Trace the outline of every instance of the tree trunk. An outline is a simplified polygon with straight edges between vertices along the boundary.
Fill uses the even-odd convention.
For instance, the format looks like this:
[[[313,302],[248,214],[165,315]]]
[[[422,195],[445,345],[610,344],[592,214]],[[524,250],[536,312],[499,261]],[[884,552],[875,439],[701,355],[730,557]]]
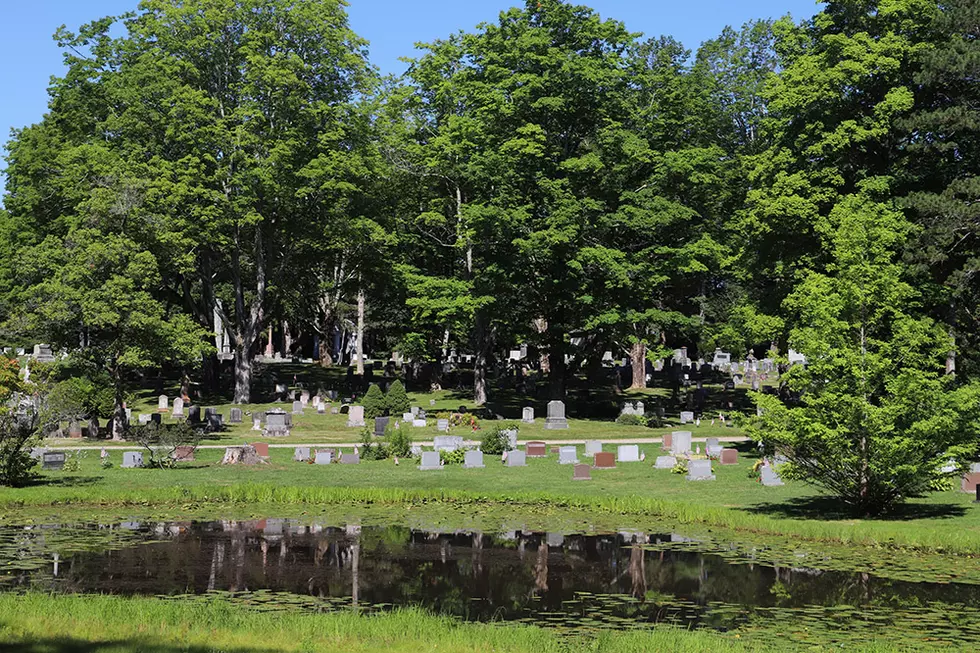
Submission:
[[[646,344],[641,341],[638,341],[631,346],[630,354],[632,365],[632,384],[629,389],[642,389],[646,388]]]
[[[565,384],[566,368],[563,333],[553,333],[552,332],[548,352],[550,399],[564,401],[565,399]]]
[[[356,368],[356,372],[359,376],[364,374],[364,352],[363,348],[364,330],[365,308],[366,299],[363,289],[359,289],[357,297],[357,307],[358,313],[356,339],[356,353],[357,359]]]
[[[486,325],[486,318],[485,313],[481,310],[477,312],[475,328],[476,351],[474,365],[474,402],[476,406],[482,406],[486,404],[488,398],[487,387],[487,367],[488,335]]]
[[[220,392],[220,362],[216,353],[213,353],[203,357],[202,364],[202,379],[205,390],[209,395],[214,396]]]
[[[319,343],[319,347],[318,356],[319,362],[322,367],[330,367],[333,365],[333,361],[330,344],[327,336],[322,336]]]
[[[241,338],[236,338],[236,345],[234,355],[235,386],[234,399],[234,404],[245,404],[250,403],[251,365],[250,347],[243,342]]]
[[[112,440],[117,441],[122,441],[126,428],[126,415],[124,402],[125,396],[122,380],[122,375],[117,366],[113,371],[113,375],[115,387],[115,394],[114,407],[111,431]]]

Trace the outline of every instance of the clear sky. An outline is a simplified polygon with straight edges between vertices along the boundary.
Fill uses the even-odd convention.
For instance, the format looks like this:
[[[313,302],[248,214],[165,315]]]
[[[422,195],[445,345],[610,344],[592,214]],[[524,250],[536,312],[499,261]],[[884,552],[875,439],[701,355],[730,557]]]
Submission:
[[[51,76],[62,74],[61,53],[50,36],[63,23],[72,29],[97,17],[118,14],[135,8],[139,0],[0,0],[0,140],[6,142],[10,129],[38,122],[47,108],[46,89]],[[405,66],[397,59],[412,55],[415,42],[428,42],[460,30],[469,30],[479,23],[494,20],[501,9],[524,3],[520,0],[348,0],[352,29],[370,41],[371,61],[385,73],[402,73]],[[602,16],[623,21],[630,30],[652,36],[670,34],[693,50],[703,41],[715,37],[725,25],[737,26],[753,18],[774,18],[789,13],[796,19],[809,17],[819,9],[815,0],[578,0],[597,9]],[[4,179],[0,175],[0,192]]]

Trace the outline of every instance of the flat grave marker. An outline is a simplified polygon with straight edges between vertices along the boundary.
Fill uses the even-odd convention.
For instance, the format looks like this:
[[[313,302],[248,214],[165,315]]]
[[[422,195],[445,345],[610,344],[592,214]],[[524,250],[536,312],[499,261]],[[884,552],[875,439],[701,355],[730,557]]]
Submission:
[[[572,481],[583,480],[592,480],[591,475],[591,467],[586,464],[574,464]]]
[[[612,469],[616,467],[615,455],[611,452],[600,452],[595,454],[593,467],[596,469]]]

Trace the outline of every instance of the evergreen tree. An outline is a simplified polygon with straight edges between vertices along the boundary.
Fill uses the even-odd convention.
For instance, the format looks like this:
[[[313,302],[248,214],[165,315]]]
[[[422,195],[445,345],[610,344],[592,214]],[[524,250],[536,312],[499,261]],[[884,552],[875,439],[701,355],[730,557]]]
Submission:
[[[400,415],[409,411],[411,407],[409,399],[404,386],[400,380],[395,380],[389,388],[386,397],[386,405],[390,415]]]
[[[369,389],[363,397],[361,402],[364,408],[364,415],[366,419],[371,420],[384,415],[387,410],[387,404],[385,396],[377,384],[370,384]]]

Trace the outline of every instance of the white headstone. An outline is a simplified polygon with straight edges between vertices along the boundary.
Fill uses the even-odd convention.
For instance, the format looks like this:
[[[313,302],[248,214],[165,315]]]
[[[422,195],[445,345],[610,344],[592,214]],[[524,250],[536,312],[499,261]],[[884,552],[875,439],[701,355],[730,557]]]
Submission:
[[[692,433],[688,431],[674,431],[672,434],[672,438],[670,450],[673,455],[682,455],[692,451],[692,446],[691,442],[692,438]]]
[[[407,423],[411,423],[414,419],[414,414],[409,412],[407,412],[402,414],[402,422]]]
[[[304,411],[304,406],[303,402],[299,401],[294,401],[292,405],[292,414],[298,415],[302,415]]]
[[[365,426],[364,415],[364,406],[350,406],[349,408],[347,426],[350,427],[361,427]]]
[[[760,469],[760,478],[762,485],[771,487],[774,486],[781,486],[785,484],[771,465],[765,464]]]
[[[594,440],[590,440],[585,442],[585,453],[586,457],[590,457],[595,455],[597,453],[602,452],[602,442]]]
[[[311,453],[309,447],[296,447],[294,451],[294,455],[293,460],[299,462],[305,462],[309,460]]]
[[[257,417],[253,417],[253,425],[252,430],[259,431],[263,430],[262,429],[261,420]]]
[[[559,464],[578,464],[577,451],[575,446],[562,446],[559,450]]]
[[[522,413],[522,422],[530,424],[534,422],[534,411],[533,407],[524,407]]]
[[[141,425],[145,425],[149,424],[152,418],[152,414],[138,414],[138,423]]]
[[[508,451],[506,466],[509,467],[519,467],[526,466],[526,453],[521,450]]]
[[[158,398],[158,410],[164,411],[168,410],[169,404],[169,400],[167,395],[160,395]]]
[[[548,403],[547,408],[547,416],[545,426],[545,430],[560,430],[569,428],[565,415],[565,406],[563,402],[556,400]]]
[[[427,420],[423,419],[413,419],[412,422],[413,427],[419,427],[417,428],[426,427],[427,425]]]
[[[447,432],[449,428],[449,419],[439,419],[437,422],[437,430],[440,432]]]
[[[693,423],[695,420],[694,412],[690,411],[682,411],[680,414],[680,420],[681,424]]]
[[[463,447],[463,438],[460,436],[436,436],[434,439],[434,449],[437,451],[454,451]]]
[[[143,467],[143,453],[128,451],[123,453],[123,459],[122,468],[138,468]]]
[[[318,452],[316,453],[314,461],[316,465],[330,465],[333,461],[333,452]]]
[[[431,470],[442,469],[440,455],[438,451],[428,451],[422,453],[421,460],[419,467],[420,470]]]
[[[673,456],[659,456],[656,460],[655,467],[656,469],[667,470],[673,469],[677,463],[677,459]]]
[[[465,458],[463,467],[468,469],[479,468],[484,468],[485,466],[483,460],[483,453],[478,450],[467,450],[465,453]]]
[[[707,460],[692,460],[688,462],[688,472],[686,479],[690,481],[697,480],[715,480],[716,477],[712,474],[711,462]]]
[[[634,444],[635,445],[622,445],[618,446],[617,455],[617,462],[640,462],[639,446]]]

